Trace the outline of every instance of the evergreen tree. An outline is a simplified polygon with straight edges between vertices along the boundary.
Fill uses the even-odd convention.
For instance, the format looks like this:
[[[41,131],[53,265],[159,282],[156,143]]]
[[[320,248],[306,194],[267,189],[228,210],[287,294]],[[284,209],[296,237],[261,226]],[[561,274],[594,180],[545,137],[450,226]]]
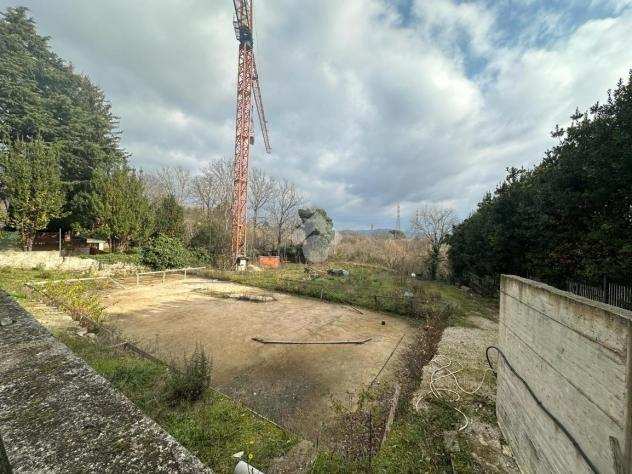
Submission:
[[[66,183],[67,197],[68,222],[91,217],[82,215],[82,207],[91,191],[91,182],[96,171],[107,172],[125,163],[126,155],[120,148],[116,120],[102,91],[85,76],[75,72],[72,65],[64,61],[50,50],[48,39],[37,34],[35,22],[24,7],[10,8],[0,15],[0,145],[7,146],[16,139],[28,141],[38,137],[47,143],[57,143],[61,170],[61,179]]]
[[[632,282],[632,71],[628,83],[619,82],[615,90],[609,92],[606,104],[596,104],[586,113],[576,111],[571,117],[571,124],[566,130],[556,126],[553,135],[561,140],[558,145],[547,151],[541,164],[530,170],[510,169],[506,179],[493,194],[485,197],[476,212],[454,230],[449,253],[454,274],[458,281],[471,282],[471,275],[496,277],[501,273],[511,273],[540,279],[562,287],[568,279],[583,280],[596,284],[605,276],[615,281]]]
[[[170,237],[184,240],[185,234],[184,209],[177,201],[173,194],[169,194],[161,199],[157,206],[155,214],[155,234],[161,234]]]
[[[0,155],[0,180],[3,189],[4,197],[9,206],[8,219],[8,224],[13,227],[19,232],[24,249],[31,251],[37,231],[45,229],[51,219],[61,217],[64,200],[64,194],[60,178],[59,161],[57,147],[46,144],[39,139],[28,142],[17,140],[11,144],[9,148]]]
[[[103,235],[109,240],[112,251],[119,249],[123,250],[128,248],[131,243],[142,244],[146,242],[151,234],[152,224],[152,217],[151,206],[144,192],[144,187],[139,175],[134,171],[128,168],[119,168],[107,174],[102,173],[95,177],[93,193],[88,200],[96,218],[96,233]]]

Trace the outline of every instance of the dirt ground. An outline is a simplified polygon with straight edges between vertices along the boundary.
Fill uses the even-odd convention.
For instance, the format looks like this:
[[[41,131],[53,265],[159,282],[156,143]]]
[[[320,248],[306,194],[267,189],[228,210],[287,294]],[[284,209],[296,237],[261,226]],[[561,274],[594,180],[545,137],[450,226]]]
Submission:
[[[426,401],[434,396],[431,390],[431,378],[440,397],[449,400],[457,400],[470,408],[471,413],[476,413],[482,402],[495,404],[496,384],[495,378],[488,365],[485,353],[487,346],[497,345],[498,323],[477,315],[470,314],[467,319],[468,327],[450,327],[445,329],[436,353],[431,362],[424,369],[422,382],[413,400],[416,409],[423,410],[427,407]],[[497,424],[478,416],[470,414],[467,418],[463,417],[463,422],[466,426],[463,430],[464,435],[468,440],[472,456],[485,468],[485,472],[512,473],[519,472],[509,449],[504,442]],[[492,361],[498,355],[492,352]],[[451,372],[455,376],[448,376]]]
[[[177,276],[162,282],[137,286],[135,282],[123,282],[124,286],[108,290],[104,296],[109,324],[117,328],[125,336],[164,360],[176,361],[192,351],[197,343],[202,344],[213,359],[212,385],[286,427],[311,439],[316,439],[331,415],[331,401],[353,403],[354,395],[373,381],[383,367],[379,380],[386,380],[391,376],[398,353],[406,347],[410,323],[404,319],[365,310],[361,313],[351,307],[277,293],[271,293],[237,284]],[[256,337],[268,340],[314,342],[370,339],[367,343],[356,345],[298,345],[264,344],[251,340]],[[275,299],[265,302],[244,301],[224,296],[239,294],[271,295]]]

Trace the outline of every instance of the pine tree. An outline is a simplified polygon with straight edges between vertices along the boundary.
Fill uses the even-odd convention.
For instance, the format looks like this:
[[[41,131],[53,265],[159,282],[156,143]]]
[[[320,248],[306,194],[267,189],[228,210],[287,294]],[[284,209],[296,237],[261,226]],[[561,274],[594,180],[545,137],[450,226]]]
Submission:
[[[95,230],[108,238],[112,252],[118,249],[125,250],[133,243],[142,244],[147,241],[153,228],[151,206],[144,192],[144,187],[139,175],[129,168],[119,168],[107,174],[100,174],[95,177],[94,191],[89,200],[96,216],[96,222],[98,226]]]
[[[75,72],[72,65],[66,62],[49,49],[49,38],[38,35],[35,22],[24,7],[10,8],[0,15],[0,147],[18,139],[27,141],[39,138],[48,143],[57,143],[61,170],[61,178],[66,184],[67,197],[66,204],[68,212],[67,223],[89,217],[82,214],[81,206],[91,192],[91,182],[95,172],[102,171],[107,172],[126,163],[126,155],[120,147],[116,120],[102,91],[90,82],[89,78]]]
[[[179,239],[184,240],[185,234],[184,209],[177,201],[173,194],[163,197],[159,202],[155,214],[155,234],[160,234]]]
[[[3,184],[4,192],[9,205],[8,224],[18,230],[24,249],[31,251],[37,231],[45,229],[51,219],[63,216],[62,207],[64,203],[64,194],[60,177],[59,160],[57,147],[45,144],[42,140],[37,139],[29,142],[17,140],[0,156],[0,180]]]

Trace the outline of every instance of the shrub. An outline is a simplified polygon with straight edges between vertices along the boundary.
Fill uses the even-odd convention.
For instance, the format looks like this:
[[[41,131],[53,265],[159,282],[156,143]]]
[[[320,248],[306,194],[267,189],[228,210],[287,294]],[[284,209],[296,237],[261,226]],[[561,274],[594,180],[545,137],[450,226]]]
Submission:
[[[139,251],[135,250],[129,250],[125,252],[104,253],[93,255],[86,255],[81,257],[85,258],[89,258],[98,261],[99,263],[111,265],[119,263],[134,265],[141,265],[141,257]]]
[[[212,364],[202,345],[196,344],[195,350],[190,357],[184,359],[183,370],[172,370],[166,388],[166,399],[173,405],[186,401],[192,402],[200,399],[210,384],[211,376]]]
[[[141,263],[154,269],[161,270],[172,268],[180,268],[194,263],[195,257],[184,245],[179,239],[174,238],[163,235],[159,235],[146,246],[141,249]]]

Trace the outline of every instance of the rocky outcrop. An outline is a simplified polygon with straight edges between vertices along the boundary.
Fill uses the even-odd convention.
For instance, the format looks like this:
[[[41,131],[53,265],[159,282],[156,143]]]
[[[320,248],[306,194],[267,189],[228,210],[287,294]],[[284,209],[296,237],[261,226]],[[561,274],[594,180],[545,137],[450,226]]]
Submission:
[[[309,263],[321,263],[327,260],[335,234],[332,220],[323,209],[316,208],[299,209],[299,215],[305,235],[305,239],[303,243],[303,254]]]

